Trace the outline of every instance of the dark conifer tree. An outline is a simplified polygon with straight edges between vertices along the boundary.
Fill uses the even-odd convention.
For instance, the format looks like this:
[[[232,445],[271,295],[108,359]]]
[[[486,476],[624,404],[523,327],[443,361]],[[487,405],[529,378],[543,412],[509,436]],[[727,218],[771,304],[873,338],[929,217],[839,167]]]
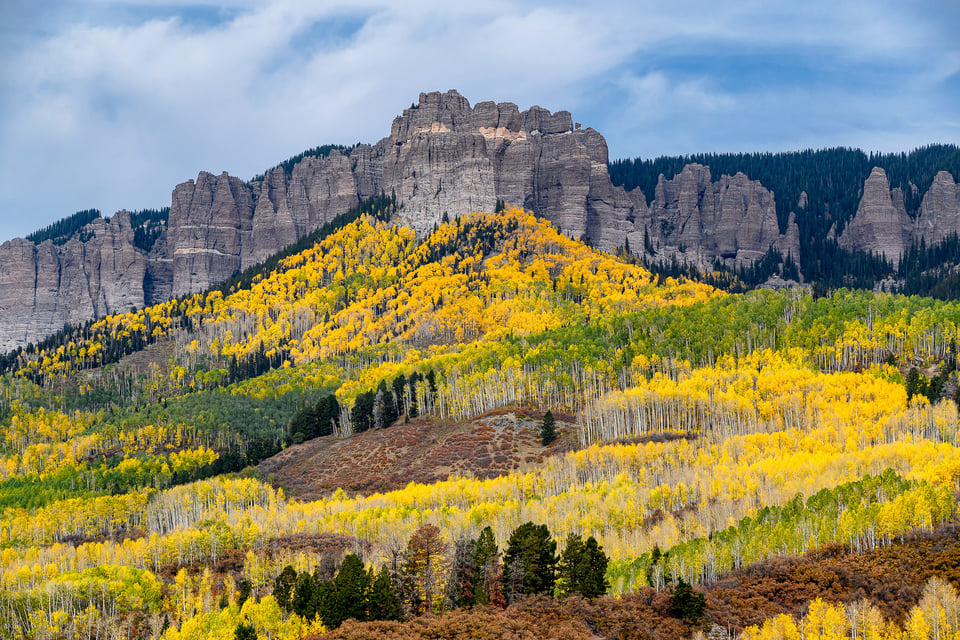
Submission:
[[[477,585],[483,586],[480,569],[477,564],[477,540],[460,537],[455,543],[453,564],[450,570],[451,577],[448,583],[447,601],[450,608],[472,607],[476,602]]]
[[[292,594],[297,582],[297,572],[291,565],[287,565],[277,577],[274,582],[273,594],[280,607],[288,611],[290,610],[290,603]]]
[[[394,589],[390,572],[387,567],[383,566],[374,581],[370,590],[368,620],[393,620],[398,621],[402,620],[402,611],[400,601]]]
[[[397,409],[398,416],[404,414],[406,410],[405,398],[406,384],[406,377],[401,373],[392,381],[392,387]]]
[[[378,386],[377,394],[381,399],[381,412],[382,426],[385,427],[392,425],[397,420],[398,416],[397,408],[392,393],[388,388],[385,380],[381,380]]]
[[[527,522],[519,526],[511,533],[504,557],[504,581],[515,594],[552,594],[554,586],[557,560],[556,553],[556,542],[552,540],[546,524],[537,525]]]
[[[558,578],[561,584],[561,591],[566,595],[576,593],[588,598],[594,598],[604,595],[609,587],[605,575],[608,562],[607,557],[595,539],[591,535],[585,543],[579,534],[570,534],[567,539],[565,548],[560,557],[558,565]]]
[[[368,620],[370,587],[372,586],[372,573],[366,570],[362,561],[356,554],[349,554],[344,559],[336,576],[324,593],[320,603],[319,611],[322,622],[329,628],[339,627],[342,622],[351,618],[361,621]]]
[[[351,420],[354,431],[358,433],[366,431],[372,426],[375,395],[372,391],[359,394],[356,398],[351,414]]]
[[[235,630],[234,637],[235,640],[257,640],[258,636],[255,628],[253,624],[245,623],[239,623]]]
[[[703,618],[705,603],[705,596],[701,593],[693,589],[693,587],[682,578],[679,578],[671,596],[669,610],[670,614],[689,623],[693,623],[697,622]]]
[[[319,606],[319,600],[320,596],[319,585],[311,574],[307,572],[303,572],[298,575],[296,585],[290,600],[290,609],[306,620],[313,619],[317,614]]]
[[[317,418],[318,422],[317,433],[318,436],[327,436],[332,434],[339,423],[340,418],[341,408],[334,394],[329,394],[318,403]]]
[[[475,587],[474,601],[478,604],[489,604],[492,595],[494,599],[502,598],[502,593],[496,593],[501,587],[499,582],[502,577],[502,567],[500,563],[500,553],[494,535],[490,526],[485,526],[477,540],[474,563],[480,574],[479,578]]]
[[[417,386],[422,378],[418,371],[413,371],[408,380],[409,394],[407,410],[407,418],[416,418],[419,414],[418,412],[419,408],[417,402]]]
[[[547,446],[556,440],[555,420],[552,411],[548,410],[545,414],[542,422],[540,432],[542,445]]]

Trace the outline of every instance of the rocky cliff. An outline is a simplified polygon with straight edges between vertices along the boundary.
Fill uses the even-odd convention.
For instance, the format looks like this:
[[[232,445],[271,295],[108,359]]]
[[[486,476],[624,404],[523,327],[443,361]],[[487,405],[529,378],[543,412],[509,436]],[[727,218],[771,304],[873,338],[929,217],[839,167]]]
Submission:
[[[37,245],[24,239],[16,239],[0,244],[0,349],[11,349],[46,336],[60,329],[67,323],[80,323],[109,313],[124,312],[144,306],[144,282],[147,271],[147,256],[135,247],[129,216],[125,211],[117,214],[110,220],[97,219],[85,227],[85,241],[75,236],[59,247],[48,240]]]
[[[195,182],[191,180],[176,187],[173,192],[167,232],[173,259],[173,296],[200,291],[229,277],[242,268],[244,254],[253,253],[252,228],[254,201],[249,185],[224,173],[217,177],[202,171]]]
[[[945,171],[939,171],[936,176],[930,188],[923,197],[919,214],[915,222],[913,232],[917,241],[922,238],[929,246],[953,234],[960,236],[960,184],[955,183],[951,174]]]
[[[799,233],[792,215],[785,233],[781,234],[778,226],[774,194],[742,173],[712,181],[709,167],[691,163],[678,175],[668,181],[661,175],[650,207],[643,206],[637,193],[635,209],[635,230],[628,235],[630,246],[637,250],[649,245],[659,254],[680,254],[685,260],[705,264],[718,258],[731,265],[748,264],[761,257],[773,246],[785,256],[799,257]]]
[[[585,239],[608,251],[628,243],[635,253],[650,247],[660,259],[677,258],[705,266],[718,258],[732,266],[752,262],[773,246],[785,255],[799,256],[799,233],[793,213],[783,234],[778,227],[774,193],[742,173],[713,179],[709,167],[691,164],[670,180],[661,177],[652,195],[612,186],[605,139],[592,128],[581,128],[565,110],[553,113],[536,106],[522,112],[512,103],[481,102],[473,106],[455,91],[420,94],[419,102],[394,119],[389,135],[375,144],[305,157],[294,165],[275,167],[253,182],[204,172],[173,189],[167,229],[147,253],[135,246],[129,216],[122,212],[109,221],[96,220],[63,246],[15,240],[0,245],[0,349],[9,349],[42,338],[68,324],[202,290],[267,257],[364,200],[380,193],[395,194],[401,206],[396,220],[425,234],[443,219],[494,208],[498,200],[520,205],[553,222],[569,236]],[[891,191],[882,170],[875,170],[867,181],[860,209],[839,239],[844,246],[881,251],[893,260],[915,236],[932,240],[960,230],[960,188],[946,171],[937,176],[914,226],[904,213],[902,193]],[[807,206],[801,197],[797,209]]]
[[[838,240],[841,247],[854,250],[871,251],[881,254],[896,266],[908,247],[923,240],[929,247],[951,235],[960,235],[960,187],[949,172],[941,171],[937,173],[930,187],[925,193],[915,219],[911,219],[905,209],[903,192],[898,188],[890,189],[887,177],[883,169],[875,167],[865,182],[861,199],[856,214],[844,229]]]
[[[207,173],[176,188],[169,224],[174,262],[174,295],[199,291],[226,277],[234,269],[254,264],[365,199],[381,192],[395,194],[402,206],[396,218],[423,234],[443,219],[494,208],[498,200],[521,205],[554,223],[570,236],[586,239],[606,251],[623,245],[629,237],[632,247],[643,247],[646,236],[667,252],[683,249],[683,259],[707,262],[718,256],[731,263],[745,263],[760,257],[773,245],[797,256],[800,250],[795,227],[780,235],[777,225],[773,194],[742,174],[712,182],[708,168],[694,166],[659,188],[650,207],[640,191],[629,193],[611,184],[607,168],[608,154],[605,139],[592,128],[582,129],[565,110],[553,113],[536,106],[522,113],[514,103],[481,102],[473,106],[455,91],[420,94],[419,103],[394,119],[389,136],[374,145],[360,145],[343,154],[335,150],[325,157],[309,157],[293,166],[289,174],[277,167],[248,186],[252,198],[240,197],[227,175],[215,180]],[[188,231],[174,230],[188,220]]]
[[[294,165],[288,174],[281,166],[267,172],[261,179],[245,184],[224,174],[217,178],[206,172],[174,189],[168,234],[173,260],[173,295],[201,291],[240,269],[256,263],[371,196],[381,193],[395,194],[402,205],[397,221],[425,234],[446,216],[452,218],[478,210],[493,210],[498,200],[520,204],[559,225],[570,236],[587,238],[607,250],[623,244],[628,233],[635,230],[636,199],[611,185],[607,171],[607,147],[602,135],[591,129],[581,129],[566,111],[552,113],[536,106],[522,113],[514,103],[482,102],[474,106],[456,92],[421,94],[419,103],[394,119],[389,136],[374,145],[360,145],[343,154],[335,150],[323,157],[309,157]]]
[[[899,188],[891,191],[885,171],[878,167],[874,167],[864,184],[862,197],[855,216],[845,227],[838,241],[840,246],[847,249],[859,251],[871,251],[881,254],[894,265],[898,264],[903,253],[912,241],[911,221],[905,209],[903,194]]]

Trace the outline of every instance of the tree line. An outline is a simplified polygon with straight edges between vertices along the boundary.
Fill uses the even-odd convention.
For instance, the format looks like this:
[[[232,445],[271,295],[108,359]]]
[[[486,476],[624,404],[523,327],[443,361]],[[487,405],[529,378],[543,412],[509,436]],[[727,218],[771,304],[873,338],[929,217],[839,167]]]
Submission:
[[[439,528],[431,524],[421,526],[411,537],[403,551],[395,551],[378,572],[366,566],[357,554],[348,554],[335,574],[319,564],[313,571],[297,571],[289,565],[273,580],[273,594],[282,608],[305,619],[319,618],[327,628],[336,628],[349,618],[361,621],[408,619],[428,612],[436,614],[457,609],[489,604],[504,607],[521,596],[539,594],[562,597],[576,594],[588,598],[604,596],[609,587],[605,575],[608,559],[602,548],[591,535],[585,540],[578,534],[569,534],[562,552],[557,555],[557,546],[546,525],[527,522],[512,530],[505,549],[501,552],[490,527],[484,527],[477,538],[458,538],[452,546],[441,540]]]
[[[102,215],[98,209],[86,209],[75,213],[41,229],[27,235],[25,239],[37,244],[49,239],[56,245],[61,245],[65,243],[85,226]]]

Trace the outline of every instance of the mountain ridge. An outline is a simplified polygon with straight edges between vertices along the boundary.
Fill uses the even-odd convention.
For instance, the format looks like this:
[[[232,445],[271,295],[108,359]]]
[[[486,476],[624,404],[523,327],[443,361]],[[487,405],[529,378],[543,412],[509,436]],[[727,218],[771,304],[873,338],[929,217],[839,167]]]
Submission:
[[[469,102],[456,91],[421,93],[419,102],[394,119],[389,135],[373,145],[326,145],[301,153],[249,181],[204,171],[173,189],[168,220],[150,227],[150,246],[139,246],[128,214],[96,219],[60,245],[14,240],[0,244],[0,349],[13,349],[41,339],[64,326],[202,291],[264,260],[367,199],[386,192],[396,196],[399,206],[394,220],[423,235],[441,221],[510,202],[548,219],[570,237],[581,238],[608,252],[621,247],[664,264],[674,259],[706,269],[717,263],[733,269],[758,262],[773,249],[783,258],[803,258],[801,226],[792,210],[784,222],[775,192],[741,171],[714,179],[708,166],[691,163],[671,179],[661,175],[652,193],[613,185],[605,138],[592,128],[581,128],[566,110],[553,113],[536,106],[521,112],[514,103]],[[899,196],[867,178],[874,196],[837,239],[841,247],[854,252],[874,252],[895,262],[915,238],[943,239],[947,229],[960,231],[960,188],[949,173],[940,172],[929,190],[931,195],[918,220],[905,220],[903,210],[893,211],[905,230],[898,241],[880,238],[870,229],[887,229],[890,206]]]

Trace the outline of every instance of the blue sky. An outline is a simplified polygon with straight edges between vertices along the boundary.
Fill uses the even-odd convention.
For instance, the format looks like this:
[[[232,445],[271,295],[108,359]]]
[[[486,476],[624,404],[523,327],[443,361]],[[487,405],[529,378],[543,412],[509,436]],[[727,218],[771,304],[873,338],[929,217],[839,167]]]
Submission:
[[[492,100],[570,110],[575,120],[600,131],[607,139],[611,157],[648,157],[705,151],[778,151],[843,145],[881,151],[906,151],[925,143],[960,142],[960,4],[957,0],[885,1],[609,2],[515,2],[451,3],[439,0],[374,1],[230,0],[220,2],[144,0],[4,0],[0,51],[0,240],[21,236],[80,209],[98,208],[108,216],[116,210],[168,206],[172,187],[204,170],[248,178],[307,148],[326,143],[375,142],[389,133],[390,122],[423,91],[457,89],[472,102]]]

